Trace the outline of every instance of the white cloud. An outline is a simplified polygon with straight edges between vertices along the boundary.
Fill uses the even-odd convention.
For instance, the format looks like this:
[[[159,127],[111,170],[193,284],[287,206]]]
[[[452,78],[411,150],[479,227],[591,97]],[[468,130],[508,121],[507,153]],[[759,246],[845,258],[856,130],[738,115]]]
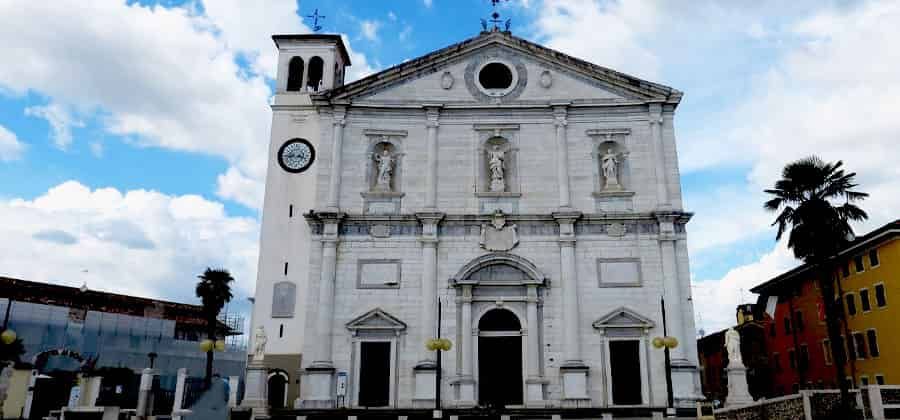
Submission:
[[[250,208],[262,208],[264,192],[264,185],[242,174],[238,169],[231,167],[224,174],[220,174],[217,179],[218,188],[217,195],[223,198],[233,200]]]
[[[56,142],[62,146],[72,141],[66,129],[75,120],[49,117],[78,115],[100,117],[102,128],[110,133],[133,139],[138,144],[223,157],[230,165],[229,169],[262,186],[265,176],[270,115],[268,77],[274,76],[276,51],[271,39],[272,32],[307,33],[308,29],[301,23],[295,0],[268,1],[266,7],[245,7],[246,3],[233,0],[210,0],[202,2],[206,14],[200,14],[193,5],[184,7],[145,6],[122,1],[88,2],[61,0],[56,2],[0,2],[0,41],[9,57],[17,57],[17,66],[0,66],[0,92],[22,95],[34,91],[50,98],[50,106],[32,109],[32,113],[60,123]],[[345,36],[353,64],[348,77],[360,77],[373,71],[365,56],[351,49]],[[250,60],[252,73],[240,68],[236,61],[242,56]],[[236,199],[241,203],[259,202],[253,195]],[[234,191],[226,186],[219,186],[221,191]],[[49,112],[56,110],[70,111],[65,114]]]
[[[76,119],[68,109],[61,105],[56,103],[52,103],[45,106],[34,106],[26,108],[24,112],[26,115],[45,119],[50,125],[53,133],[51,137],[57,147],[64,150],[71,144],[72,140],[71,127],[82,127],[85,125]]]
[[[698,330],[702,328],[708,333],[714,332],[726,328],[735,324],[735,310],[737,305],[743,303],[755,303],[756,295],[749,292],[751,288],[799,264],[794,258],[792,253],[782,244],[777,244],[772,251],[762,256],[758,261],[731,269],[721,279],[694,281],[692,294],[694,301],[696,323]]]
[[[423,0],[424,5],[428,8],[432,7],[433,3],[433,0]]]
[[[25,146],[12,131],[1,125],[0,126],[0,161],[10,161],[20,159],[25,147]]]
[[[69,181],[52,188],[33,200],[14,199],[0,202],[0,219],[17,221],[0,225],[0,266],[4,275],[30,280],[80,286],[84,281],[93,289],[184,301],[193,301],[193,287],[185,287],[185,283],[193,283],[196,275],[208,266],[228,268],[236,277],[236,296],[253,294],[257,253],[258,225],[255,219],[227,216],[221,204],[194,195],[172,196],[146,190],[119,191],[111,188],[91,189],[75,181]]]
[[[378,41],[378,31],[381,25],[380,21],[368,20],[362,20],[360,23],[360,32],[364,38],[370,41]]]

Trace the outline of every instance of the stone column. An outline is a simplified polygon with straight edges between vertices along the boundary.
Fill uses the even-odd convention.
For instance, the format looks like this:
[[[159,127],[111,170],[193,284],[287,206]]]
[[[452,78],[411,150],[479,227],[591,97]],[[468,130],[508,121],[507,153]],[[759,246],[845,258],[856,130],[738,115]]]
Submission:
[[[685,296],[690,290],[684,290],[678,278],[678,267],[675,249],[677,237],[675,230],[675,221],[680,215],[676,213],[656,213],[659,224],[659,241],[666,314],[666,326],[668,335],[677,338],[679,342],[678,346],[670,350],[672,386],[676,406],[683,407],[693,407],[696,400],[703,397],[697,393],[698,372],[697,367],[687,355],[687,350],[692,346],[688,342],[695,339],[695,332],[687,330],[684,320],[684,312],[690,310]]]
[[[526,406],[535,407],[544,407],[543,387],[545,382],[541,376],[540,371],[541,350],[539,338],[540,334],[540,326],[538,322],[538,304],[537,285],[528,285],[526,308],[526,323],[527,321],[526,332],[527,375],[526,382]]]
[[[422,224],[422,235],[419,239],[422,245],[422,256],[423,262],[420,313],[421,330],[420,331],[421,341],[414,345],[420,355],[419,361],[414,368],[416,386],[415,403],[420,406],[432,406],[435,397],[434,382],[437,368],[434,353],[425,347],[426,340],[436,337],[437,295],[437,265],[438,225],[444,214],[435,212],[431,213],[420,212],[415,215]]]
[[[665,154],[665,150],[662,133],[662,128],[663,118],[661,113],[662,109],[662,105],[658,103],[653,103],[649,105],[649,120],[651,135],[651,141],[656,162],[655,167],[657,190],[657,207],[664,209],[671,207],[668,189],[668,176],[666,168]]]
[[[428,171],[426,175],[426,186],[425,209],[437,209],[437,179],[438,157],[438,138],[439,116],[441,105],[425,105],[426,119],[427,141],[427,165]]]
[[[341,183],[342,157],[343,130],[345,123],[345,109],[341,105],[334,108],[333,121],[332,160],[328,196],[326,207],[329,211],[336,212],[339,210],[339,202]]]
[[[459,301],[461,314],[460,339],[461,340],[457,347],[461,353],[461,376],[458,381],[460,389],[460,398],[458,404],[462,406],[475,406],[473,366],[474,361],[473,357],[473,345],[474,335],[472,323],[472,285],[464,285],[462,288],[462,295]]]
[[[151,416],[153,407],[153,385],[154,379],[159,373],[156,369],[145,368],[142,372],[139,387],[139,391],[135,417],[138,419],[145,419]]]
[[[318,213],[318,217],[322,223],[322,250],[321,269],[317,308],[313,334],[314,342],[312,364],[305,370],[309,380],[308,397],[304,403],[307,408],[331,408],[334,398],[334,388],[333,384],[334,368],[332,359],[333,321],[334,317],[336,266],[337,262],[336,253],[338,242],[338,230],[340,221],[346,216],[342,213]]]
[[[563,354],[563,362],[560,368],[563,378],[563,403],[569,407],[587,406],[590,402],[587,393],[587,378],[588,368],[581,359],[580,352],[580,328],[577,271],[575,253],[576,238],[575,233],[575,223],[581,216],[581,212],[560,212],[553,215],[560,227],[560,260],[561,266],[560,285],[562,296]]]
[[[186,383],[188,375],[188,370],[185,368],[179,368],[177,371],[175,392],[173,400],[172,417],[173,420],[181,420],[183,415],[185,414],[182,406],[186,390]],[[245,402],[251,398],[252,389],[246,388]],[[250,369],[248,365],[247,379],[244,384],[250,385],[249,384]]]
[[[559,195],[559,204],[560,208],[571,208],[569,177],[568,176],[569,167],[568,158],[568,149],[566,128],[567,124],[567,104],[554,105],[554,117],[556,129],[556,146],[557,168],[557,175]]]

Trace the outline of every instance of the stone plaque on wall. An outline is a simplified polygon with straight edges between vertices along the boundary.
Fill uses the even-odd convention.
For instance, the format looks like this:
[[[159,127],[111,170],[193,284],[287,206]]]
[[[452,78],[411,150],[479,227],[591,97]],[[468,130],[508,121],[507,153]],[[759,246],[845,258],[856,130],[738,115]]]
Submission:
[[[399,288],[401,277],[401,267],[400,260],[390,259],[369,259],[367,260],[359,260],[358,267],[358,279],[357,284],[358,288]]]
[[[640,260],[636,258],[609,258],[607,259],[598,259],[597,264],[599,283],[599,287],[633,287],[640,286],[642,281],[641,277]]]
[[[296,287],[294,283],[289,281],[283,281],[274,284],[273,288],[272,311],[272,317],[293,317],[296,298]]]

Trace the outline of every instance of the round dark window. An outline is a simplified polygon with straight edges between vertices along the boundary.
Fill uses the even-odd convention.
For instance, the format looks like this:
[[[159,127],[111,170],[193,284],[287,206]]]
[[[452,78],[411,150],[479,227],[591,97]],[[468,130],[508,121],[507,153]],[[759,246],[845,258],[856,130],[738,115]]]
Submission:
[[[501,63],[495,62],[484,66],[479,73],[478,77],[480,85],[485,89],[507,89],[512,85],[513,79],[513,74],[510,68]]]

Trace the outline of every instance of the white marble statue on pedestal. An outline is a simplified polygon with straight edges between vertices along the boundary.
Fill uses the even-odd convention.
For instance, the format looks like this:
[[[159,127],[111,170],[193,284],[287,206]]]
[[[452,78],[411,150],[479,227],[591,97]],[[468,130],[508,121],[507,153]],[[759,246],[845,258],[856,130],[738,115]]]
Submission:
[[[488,156],[488,163],[490,171],[490,176],[491,180],[490,187],[490,192],[505,192],[506,188],[504,169],[505,152],[499,145],[495,145],[487,152]]]
[[[733,327],[725,332],[725,349],[728,354],[728,366],[726,369],[728,381],[728,392],[725,405],[729,407],[749,404],[753,402],[753,399],[749,392],[746,373],[746,368],[743,364],[740,347],[740,335]]]
[[[621,185],[618,179],[619,172],[618,167],[621,161],[620,154],[616,153],[611,149],[607,149],[607,152],[601,156],[601,161],[602,173],[605,180],[604,190],[621,190]]]
[[[254,339],[254,349],[253,362],[263,362],[265,355],[265,349],[267,342],[267,337],[263,326],[258,326],[255,332]]]
[[[391,181],[393,173],[393,166],[395,159],[387,149],[383,149],[380,154],[373,154],[373,158],[376,164],[376,176],[375,191],[388,192],[392,191],[391,185]]]

